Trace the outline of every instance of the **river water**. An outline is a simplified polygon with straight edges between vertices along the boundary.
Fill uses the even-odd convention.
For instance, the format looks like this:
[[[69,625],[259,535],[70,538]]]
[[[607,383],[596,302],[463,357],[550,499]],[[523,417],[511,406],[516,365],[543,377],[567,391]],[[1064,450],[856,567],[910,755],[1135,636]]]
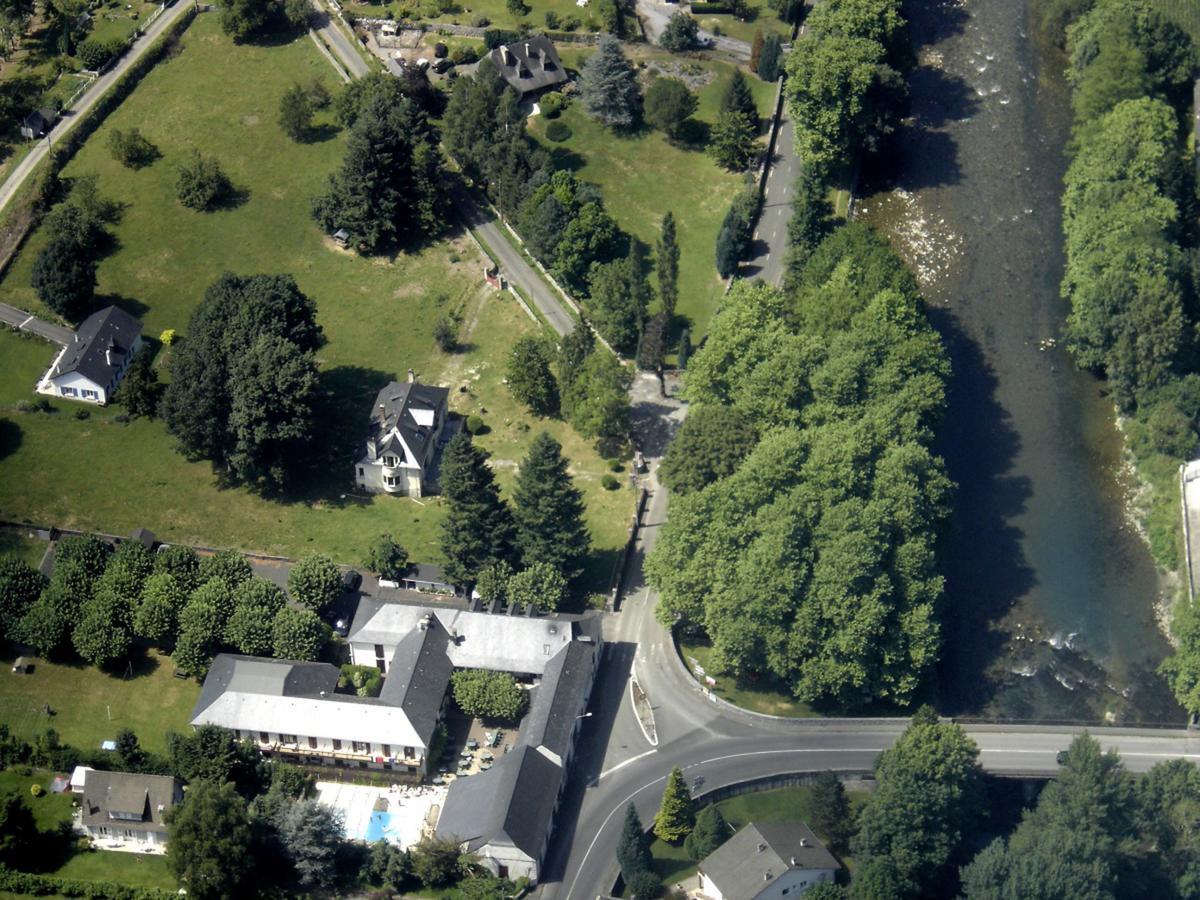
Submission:
[[[1147,548],[1126,513],[1133,485],[1121,462],[1121,438],[1102,383],[1073,367],[1059,339],[1068,304],[1058,296],[1063,264],[1059,201],[1071,113],[1059,54],[1036,47],[1029,15],[1034,0],[932,0],[907,4],[920,61],[912,81],[912,114],[878,171],[867,173],[857,214],[886,231],[917,272],[953,362],[954,378],[941,451],[960,490],[943,556],[946,579],[946,647],[937,680],[937,702],[942,712],[1020,719],[1073,719],[1129,722],[1184,721],[1155,667],[1170,650],[1154,619],[1161,584]]]

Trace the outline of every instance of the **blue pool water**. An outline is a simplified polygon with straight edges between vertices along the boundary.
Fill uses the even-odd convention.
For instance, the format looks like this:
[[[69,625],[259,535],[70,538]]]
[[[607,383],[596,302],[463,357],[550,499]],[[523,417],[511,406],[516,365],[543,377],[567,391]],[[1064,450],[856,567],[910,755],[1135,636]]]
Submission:
[[[387,839],[398,831],[398,821],[394,826],[392,820],[401,818],[397,815],[387,812],[374,811],[371,815],[364,838],[368,843]]]

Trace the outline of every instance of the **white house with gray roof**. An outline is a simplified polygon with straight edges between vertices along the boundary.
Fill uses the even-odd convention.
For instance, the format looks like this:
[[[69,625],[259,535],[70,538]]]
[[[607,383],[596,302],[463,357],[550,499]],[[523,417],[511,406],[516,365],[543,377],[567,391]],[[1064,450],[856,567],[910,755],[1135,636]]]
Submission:
[[[110,306],[89,316],[73,334],[73,338],[58,355],[38,384],[37,393],[104,406],[110,400],[134,356],[142,344],[142,323],[116,306]]]
[[[708,900],[782,900],[800,896],[816,884],[833,880],[841,865],[802,821],[776,823],[749,823],[700,863],[698,867],[700,894]]]
[[[443,436],[447,411],[448,389],[419,384],[410,368],[407,382],[391,382],[378,392],[369,422],[365,454],[355,465],[355,484],[370,492],[420,497],[432,490],[432,473],[435,467],[435,456]]]
[[[164,852],[167,841],[166,813],[183,798],[179,779],[167,776],[88,770],[83,784],[79,823],[85,833],[99,845],[109,849],[143,852]]]

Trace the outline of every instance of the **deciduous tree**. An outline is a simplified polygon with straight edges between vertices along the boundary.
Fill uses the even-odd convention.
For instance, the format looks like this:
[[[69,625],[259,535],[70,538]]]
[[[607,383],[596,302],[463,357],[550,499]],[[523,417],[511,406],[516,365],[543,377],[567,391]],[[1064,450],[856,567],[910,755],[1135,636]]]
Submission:
[[[409,564],[408,553],[388,532],[380,535],[369,544],[363,563],[364,567],[371,571],[378,572],[382,577],[393,580],[397,579],[407,571]]]
[[[659,469],[659,478],[673,493],[684,494],[700,490],[715,481],[732,474],[758,442],[757,428],[751,416],[742,410],[719,404],[704,404],[693,409],[678,430],[668,447]]]
[[[197,150],[193,150],[186,161],[180,166],[176,186],[177,197],[184,206],[192,210],[204,212],[212,209],[231,194],[233,189],[231,183],[215,158],[204,156]]]
[[[696,111],[698,101],[696,97],[681,80],[669,77],[660,77],[653,82],[646,92],[644,102],[645,120],[653,127],[664,132],[669,139],[675,140],[680,137],[690,116]]]
[[[176,577],[168,572],[157,572],[148,577],[142,589],[140,602],[134,616],[134,634],[168,648],[172,647],[177,630],[178,616],[188,597]]]
[[[312,661],[318,658],[325,641],[325,627],[316,613],[306,609],[302,610],[289,607],[285,607],[276,613],[272,627],[272,653],[279,658]]]
[[[509,580],[506,589],[506,595],[509,602],[517,605],[519,609],[526,609],[531,605],[537,609],[551,611],[560,609],[568,598],[568,583],[558,569],[547,563],[539,562],[531,565],[512,576]]]
[[[38,598],[48,583],[46,578],[22,560],[7,556],[0,558],[0,639],[13,639],[18,625],[24,615]]]
[[[299,142],[305,138],[312,123],[313,111],[308,90],[298,83],[293,83],[283,94],[280,101],[279,122],[281,129],[294,141]],[[307,4],[306,0],[300,0]]]
[[[517,340],[509,353],[506,374],[509,389],[517,400],[527,406],[536,414],[542,416],[553,416],[559,412],[559,397],[558,384],[551,369],[553,350],[544,338],[536,335],[525,335]],[[552,196],[549,201],[557,202]]]
[[[695,19],[683,11],[677,11],[670,17],[659,38],[659,44],[664,48],[673,52],[681,52],[691,48],[695,42],[699,31],[699,26]]]
[[[221,900],[242,895],[242,888],[249,888],[254,862],[247,850],[253,838],[245,802],[230,783],[221,784],[200,780],[190,784],[185,800],[167,812],[168,832],[167,864],[191,897],[200,900]]]
[[[288,589],[291,596],[295,601],[318,613],[337,599],[342,590],[342,578],[340,570],[330,558],[321,554],[311,554],[300,559],[292,568],[288,577]]]
[[[451,682],[455,701],[463,712],[470,716],[513,722],[519,718],[528,703],[528,692],[521,689],[510,673],[476,669],[463,669],[452,673]]]

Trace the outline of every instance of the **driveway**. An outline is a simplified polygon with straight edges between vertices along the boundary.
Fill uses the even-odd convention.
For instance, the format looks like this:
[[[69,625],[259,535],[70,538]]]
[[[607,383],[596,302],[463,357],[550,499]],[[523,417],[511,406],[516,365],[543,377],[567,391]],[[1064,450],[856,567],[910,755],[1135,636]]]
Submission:
[[[73,340],[74,332],[69,328],[40,319],[27,312],[0,302],[0,323],[6,324],[64,346]]]

